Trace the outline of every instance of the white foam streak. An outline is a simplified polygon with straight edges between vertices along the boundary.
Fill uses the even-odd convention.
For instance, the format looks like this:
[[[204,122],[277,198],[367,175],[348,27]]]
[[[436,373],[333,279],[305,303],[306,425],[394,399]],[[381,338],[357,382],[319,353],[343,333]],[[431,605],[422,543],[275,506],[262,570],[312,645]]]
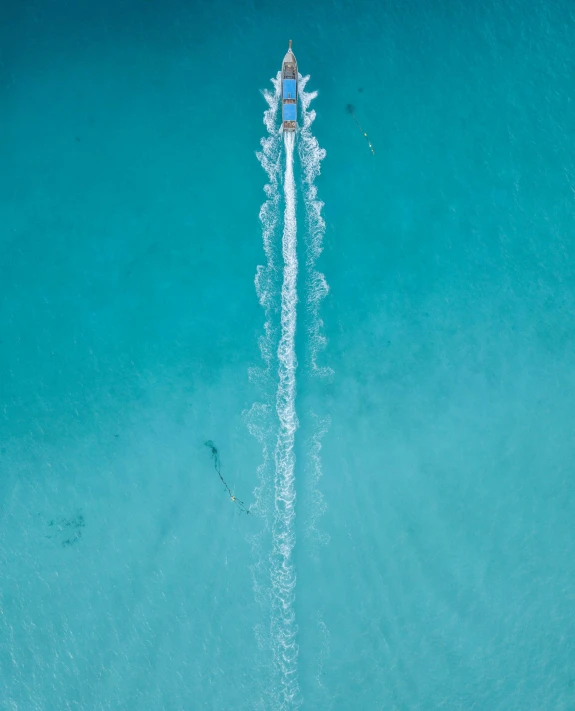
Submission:
[[[251,408],[243,413],[244,420],[250,433],[258,440],[262,449],[262,460],[257,470],[258,484],[254,491],[254,500],[250,509],[254,522],[259,524],[259,530],[252,527],[247,536],[252,548],[252,563],[251,568],[256,602],[262,607],[266,620],[258,624],[255,629],[260,655],[258,663],[260,677],[272,680],[276,670],[270,659],[269,621],[270,607],[270,535],[272,514],[274,503],[274,455],[277,433],[275,410],[276,385],[274,367],[279,336],[276,315],[279,311],[281,275],[279,265],[281,256],[277,240],[281,211],[280,207],[281,191],[279,186],[282,162],[282,143],[280,129],[280,72],[272,81],[273,91],[262,92],[268,106],[262,118],[267,132],[260,142],[261,149],[256,155],[267,175],[267,182],[264,189],[266,199],[261,207],[259,215],[262,227],[262,238],[266,264],[257,266],[255,281],[256,294],[265,314],[264,331],[258,340],[264,367],[249,368],[250,379],[258,388],[260,401],[253,404]],[[263,689],[269,688],[270,684],[263,681]]]
[[[320,532],[315,523],[323,514],[327,507],[319,487],[320,480],[323,475],[323,469],[321,456],[322,440],[329,428],[331,421],[329,416],[321,418],[312,412],[310,416],[310,424],[312,433],[307,442],[306,453],[307,495],[311,503],[310,507],[311,513],[305,527],[305,538],[312,548],[312,554],[316,555],[318,546],[329,544],[330,537],[328,533]]]
[[[321,253],[325,224],[321,214],[323,203],[317,199],[317,189],[314,182],[325,154],[310,130],[316,114],[308,108],[316,93],[304,92],[308,77],[300,77],[299,90],[303,126],[298,133],[282,133],[280,125],[281,81],[279,72],[275,79],[273,92],[263,92],[269,108],[263,113],[267,134],[261,141],[261,150],[257,156],[268,177],[265,189],[266,199],[260,210],[263,245],[267,263],[258,267],[255,280],[258,298],[265,312],[264,334],[260,337],[260,348],[265,367],[250,371],[250,377],[261,386],[264,397],[246,413],[246,420],[251,433],[259,439],[263,452],[263,461],[258,470],[259,481],[252,510],[264,526],[262,532],[251,536],[254,559],[252,569],[256,599],[264,606],[269,604],[269,638],[263,626],[259,625],[255,633],[263,656],[269,650],[261,668],[270,671],[275,682],[265,686],[266,706],[276,711],[295,711],[302,703],[299,687],[297,631],[295,608],[296,573],[294,564],[296,484],[295,479],[295,437],[298,421],[295,405],[297,360],[295,350],[298,271],[296,205],[296,182],[294,174],[294,153],[297,134],[303,174],[303,191],[306,219],[306,308],[311,355],[308,359],[314,373],[325,374],[330,369],[317,367],[316,356],[325,343],[323,324],[319,316],[320,303],[329,291],[324,275],[314,268]],[[306,537],[317,542],[327,541],[315,529],[315,520],[326,508],[317,487],[321,474],[321,442],[329,421],[314,416],[315,422],[307,450],[309,480],[314,514]],[[282,166],[285,166],[283,181],[284,218],[280,253],[279,238]]]
[[[307,364],[313,375],[330,376],[334,373],[331,368],[318,366],[317,360],[327,343],[323,330],[323,321],[320,316],[321,303],[330,290],[323,274],[316,269],[316,263],[323,249],[323,240],[325,233],[325,222],[322,216],[323,202],[318,199],[318,193],[315,181],[320,173],[322,160],[326,157],[326,150],[322,149],[312,131],[312,127],[316,114],[310,107],[311,101],[317,96],[317,92],[306,92],[305,87],[309,77],[300,78],[300,98],[302,110],[303,126],[300,133],[299,152],[303,173],[303,190],[306,220],[306,314],[308,341],[308,351]],[[312,548],[325,544],[329,541],[329,536],[320,532],[316,526],[317,519],[324,513],[326,507],[318,485],[323,474],[321,457],[322,439],[329,426],[329,417],[321,418],[311,411],[309,423],[313,423],[312,434],[308,441],[306,461],[306,486],[309,499],[311,515],[306,519],[305,534],[306,540],[312,544]]]
[[[303,121],[303,127],[300,132],[299,153],[304,175],[304,198],[307,230],[306,247],[306,276],[307,296],[306,301],[308,316],[309,356],[310,366],[315,375],[330,376],[334,373],[330,367],[318,367],[317,359],[320,352],[325,348],[326,340],[323,330],[324,323],[320,316],[320,308],[321,302],[330,290],[323,274],[315,269],[315,265],[323,249],[323,240],[325,232],[325,222],[321,214],[324,203],[317,199],[317,188],[314,182],[321,170],[321,161],[326,157],[326,151],[322,149],[312,131],[312,125],[316,116],[315,111],[309,109],[310,103],[317,96],[317,92],[306,92],[305,89],[309,76],[299,78],[300,98]]]
[[[282,247],[284,265],[281,298],[281,336],[278,349],[278,371],[279,379],[276,400],[276,409],[279,421],[279,428],[275,452],[276,473],[275,478],[275,501],[271,563],[272,601],[271,637],[274,654],[274,661],[279,673],[280,687],[275,707],[282,710],[293,709],[300,705],[297,667],[298,647],[296,641],[297,628],[294,611],[296,578],[293,556],[295,541],[295,459],[294,446],[295,434],[298,424],[295,408],[297,360],[295,350],[298,263],[297,255],[296,195],[293,165],[295,137],[293,133],[285,133],[284,138],[286,162],[284,181],[285,208]]]
[[[259,301],[265,312],[264,334],[259,340],[260,351],[265,364],[265,371],[250,369],[250,378],[269,376],[274,349],[275,335],[272,318],[278,291],[277,283],[277,269],[278,255],[274,246],[274,235],[278,225],[280,193],[278,185],[281,167],[281,138],[278,111],[280,100],[281,76],[279,72],[273,82],[274,92],[264,91],[263,95],[269,107],[264,113],[263,121],[269,134],[260,141],[262,150],[256,154],[268,177],[268,182],[264,188],[267,200],[261,206],[259,216],[262,226],[262,237],[266,263],[257,267],[255,282],[256,291]]]

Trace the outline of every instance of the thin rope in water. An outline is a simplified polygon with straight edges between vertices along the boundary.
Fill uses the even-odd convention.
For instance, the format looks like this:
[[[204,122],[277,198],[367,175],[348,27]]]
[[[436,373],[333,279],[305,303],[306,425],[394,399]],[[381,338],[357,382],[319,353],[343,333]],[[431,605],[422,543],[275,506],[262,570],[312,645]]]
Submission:
[[[347,111],[351,114],[359,128],[363,134],[366,139],[370,149],[373,155],[375,156],[375,151],[373,146],[369,139],[368,135],[364,130],[356,117],[355,112],[353,105],[349,104],[347,106]]]
[[[225,488],[229,495],[231,501],[237,505],[241,512],[250,513],[249,507],[246,507],[245,503],[234,495],[230,488],[222,476],[220,468],[220,462],[218,449],[213,441],[210,440],[204,443],[211,451],[211,455],[213,460],[216,471]]]

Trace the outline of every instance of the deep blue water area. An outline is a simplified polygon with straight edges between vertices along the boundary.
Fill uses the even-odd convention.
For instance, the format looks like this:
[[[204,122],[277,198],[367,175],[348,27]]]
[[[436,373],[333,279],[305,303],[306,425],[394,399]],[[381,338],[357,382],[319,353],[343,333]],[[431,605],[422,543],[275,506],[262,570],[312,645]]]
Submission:
[[[330,710],[572,711],[575,707],[575,325],[574,7],[568,1],[381,3],[366,0],[307,3],[130,0],[113,2],[5,2],[0,25],[0,710]],[[278,345],[284,332],[286,225],[289,221],[289,148],[262,121],[290,37],[311,104],[300,108],[294,158],[298,261],[294,390],[281,390],[283,360]],[[277,183],[269,250],[275,255],[267,311],[253,277],[267,259],[259,214],[273,173]],[[248,517],[229,501],[204,442],[216,441],[226,483],[252,509]],[[287,539],[295,588],[284,598],[277,552]],[[305,184],[306,134],[327,152],[313,154],[321,173]],[[330,289],[314,311],[313,272],[317,266]],[[278,160],[276,173],[261,170],[262,137]],[[294,521],[278,491],[288,480],[296,492]],[[280,430],[289,404],[296,414],[294,444]],[[278,655],[290,627],[297,642],[284,660]],[[310,240],[315,233],[324,251],[310,267]],[[319,200],[322,219],[312,230],[309,211]],[[273,345],[266,372],[261,343]]]

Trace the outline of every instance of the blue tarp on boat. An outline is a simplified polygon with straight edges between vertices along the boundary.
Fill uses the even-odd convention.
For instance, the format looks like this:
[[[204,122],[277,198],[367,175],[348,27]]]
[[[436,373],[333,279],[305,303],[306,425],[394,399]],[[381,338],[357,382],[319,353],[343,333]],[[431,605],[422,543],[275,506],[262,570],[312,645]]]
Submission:
[[[296,79],[285,79],[283,82],[283,99],[296,99]]]
[[[297,108],[296,104],[283,104],[283,121],[297,121]]]

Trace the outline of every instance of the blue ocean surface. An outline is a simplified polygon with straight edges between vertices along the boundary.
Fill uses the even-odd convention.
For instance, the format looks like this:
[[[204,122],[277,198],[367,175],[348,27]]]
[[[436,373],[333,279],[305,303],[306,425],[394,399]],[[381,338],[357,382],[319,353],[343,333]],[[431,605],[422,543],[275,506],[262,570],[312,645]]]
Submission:
[[[383,3],[365,0],[307,3],[129,0],[5,2],[0,31],[0,711],[284,711],[415,710],[570,711],[575,710],[575,63],[573,6],[568,1]],[[279,72],[290,38],[299,67],[298,131],[282,135]]]

